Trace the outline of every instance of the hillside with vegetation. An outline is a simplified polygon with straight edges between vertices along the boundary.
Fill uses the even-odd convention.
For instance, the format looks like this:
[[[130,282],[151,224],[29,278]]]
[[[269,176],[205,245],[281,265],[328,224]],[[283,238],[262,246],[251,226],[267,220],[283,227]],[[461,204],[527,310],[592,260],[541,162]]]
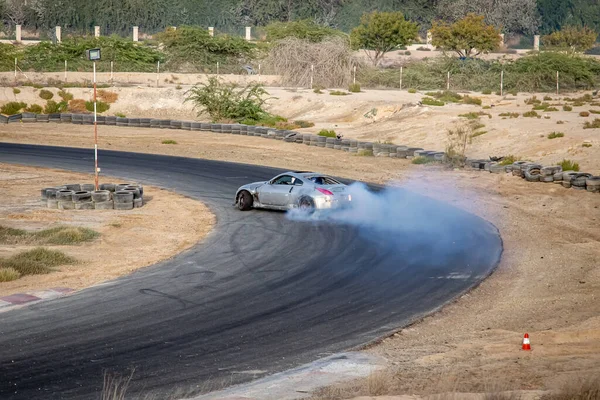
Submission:
[[[104,34],[130,34],[132,26],[139,26],[142,32],[153,34],[172,26],[193,25],[215,27],[222,32],[241,35],[245,26],[265,26],[273,22],[285,22],[302,19],[310,19],[323,26],[332,27],[348,32],[358,24],[362,15],[372,11],[400,11],[410,20],[418,23],[422,30],[429,29],[433,20],[440,19],[450,22],[456,21],[469,13],[484,15],[487,22],[500,27],[504,33],[531,35],[535,33],[547,34],[568,25],[589,27],[600,32],[600,3],[586,0],[306,0],[302,1],[282,0],[222,0],[217,2],[210,0],[99,0],[92,2],[84,0],[0,0],[0,13],[5,31],[12,32],[15,24],[20,24],[27,28],[39,31],[43,36],[50,37],[53,27],[58,25],[72,33],[91,33],[94,26],[100,26]]]

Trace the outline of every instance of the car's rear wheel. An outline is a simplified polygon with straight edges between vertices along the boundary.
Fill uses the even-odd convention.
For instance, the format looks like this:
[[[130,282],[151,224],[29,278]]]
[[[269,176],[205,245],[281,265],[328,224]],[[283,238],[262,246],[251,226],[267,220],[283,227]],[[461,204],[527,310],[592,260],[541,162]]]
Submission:
[[[239,210],[244,211],[250,210],[252,207],[253,203],[253,199],[250,193],[246,191],[242,191],[238,196],[237,202],[237,206]]]
[[[298,208],[302,211],[308,213],[310,213],[314,212],[315,208],[314,201],[309,197],[302,197],[299,201]]]

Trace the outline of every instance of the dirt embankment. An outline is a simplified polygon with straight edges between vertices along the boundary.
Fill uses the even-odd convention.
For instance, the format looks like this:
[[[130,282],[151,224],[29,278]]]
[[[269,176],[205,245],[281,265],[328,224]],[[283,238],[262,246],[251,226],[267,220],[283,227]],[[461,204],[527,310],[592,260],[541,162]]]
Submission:
[[[452,391],[481,391],[515,389],[551,389],[574,377],[600,373],[600,231],[600,195],[567,189],[555,184],[529,183],[511,175],[500,175],[470,171],[447,171],[436,167],[414,166],[408,160],[359,157],[333,150],[317,148],[252,137],[195,132],[108,127],[101,128],[101,148],[187,156],[265,165],[290,169],[311,169],[349,178],[383,183],[394,181],[426,195],[438,198],[486,218],[498,226],[504,241],[505,251],[499,269],[477,288],[440,312],[366,350],[383,356],[390,361],[387,392],[424,394]],[[0,141],[89,147],[89,127],[69,125],[16,125],[0,126]],[[368,381],[359,381],[339,389],[344,398],[368,393]],[[533,351],[529,353],[519,350],[524,332],[530,333]],[[161,145],[163,139],[173,139],[179,144]]]
[[[449,128],[472,121],[460,116],[472,113],[485,113],[473,121],[479,125],[477,136],[473,137],[467,151],[468,157],[477,158],[512,155],[549,165],[554,164],[566,158],[578,162],[584,171],[600,174],[600,158],[597,154],[600,143],[600,129],[584,129],[584,122],[591,122],[600,115],[588,112],[596,108],[589,101],[580,106],[573,106],[571,111],[564,111],[562,105],[567,104],[566,97],[581,97],[582,93],[546,97],[538,93],[537,98],[555,107],[558,111],[549,112],[537,111],[541,118],[527,118],[522,115],[533,108],[524,102],[533,94],[510,95],[506,96],[471,94],[482,99],[482,106],[491,107],[486,109],[476,105],[450,104],[440,107],[418,106],[425,94],[394,90],[368,90],[343,96],[334,96],[325,91],[323,95],[315,93],[311,90],[294,88],[268,88],[269,94],[275,98],[269,102],[269,111],[292,120],[306,120],[316,123],[315,127],[299,130],[306,133],[315,133],[324,128],[332,129],[348,138],[354,138],[365,141],[387,142],[443,151],[446,146]],[[191,103],[185,103],[185,92],[190,86],[183,83],[180,89],[173,85],[163,88],[151,88],[143,86],[107,89],[118,94],[118,99],[106,114],[122,113],[130,117],[170,118],[193,120],[197,118]],[[29,87],[21,89],[21,93],[15,95],[11,88],[0,88],[0,101],[23,101],[29,104],[44,104],[37,91]],[[91,90],[79,88],[67,89],[78,99],[90,100],[92,96]],[[554,132],[564,133],[563,137],[548,140],[548,135]],[[189,82],[189,77],[180,76],[178,81]],[[589,116],[581,117],[580,112],[587,112]],[[57,89],[51,89],[58,99]],[[104,135],[104,128],[100,129],[100,135]]]
[[[13,281],[0,283],[0,296],[24,292],[60,287],[79,289],[121,276],[171,257],[201,241],[210,231],[214,223],[214,216],[202,203],[152,186],[145,187],[146,204],[142,207],[129,211],[101,210],[64,210],[48,209],[39,199],[40,188],[76,182],[93,182],[93,175],[66,172],[59,170],[0,164],[0,188],[3,200],[0,204],[0,225],[8,227],[35,231],[60,226],[86,227],[99,232],[100,236],[92,241],[76,245],[44,246],[61,251],[77,260],[74,264],[58,267],[56,271],[45,275],[29,275]],[[5,258],[36,246],[18,244],[0,245],[0,258]]]

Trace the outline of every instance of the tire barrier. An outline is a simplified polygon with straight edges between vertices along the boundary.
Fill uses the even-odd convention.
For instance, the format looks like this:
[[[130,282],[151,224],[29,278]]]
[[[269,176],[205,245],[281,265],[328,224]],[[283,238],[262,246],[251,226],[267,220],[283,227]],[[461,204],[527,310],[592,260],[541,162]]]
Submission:
[[[431,160],[442,161],[446,159],[446,153],[426,150],[422,148],[385,143],[375,143],[339,138],[331,138],[288,130],[282,130],[243,124],[221,124],[163,119],[141,118],[126,118],[111,116],[98,116],[97,124],[168,129],[175,129],[255,136],[311,146],[347,152],[363,156],[372,156],[389,158],[412,159],[416,157],[424,157]],[[535,163],[520,161],[507,165],[480,159],[468,159],[465,164],[468,168],[488,171],[495,174],[510,173],[531,182],[553,183],[561,185],[566,188],[572,188],[600,194],[600,177],[591,174],[571,171],[563,171],[557,166],[544,166]],[[8,116],[0,115],[0,123],[28,122],[86,124],[93,123],[93,116],[89,114],[53,113],[48,115],[27,113]],[[61,200],[58,193],[65,189],[73,191],[90,191],[88,187],[66,185],[49,194],[47,199],[49,206],[56,204],[59,208],[66,200]],[[104,184],[99,188],[113,194],[117,191],[127,191],[127,186],[136,186],[129,183],[120,185]],[[96,209],[112,209],[111,203],[120,204],[111,197],[107,200],[91,201],[97,205]],[[140,198],[133,198],[131,202],[133,209],[135,201],[143,199],[143,189],[139,185]],[[70,207],[64,204],[63,207]]]
[[[561,166],[543,166],[539,164],[523,161],[517,161],[508,165],[504,165],[500,163],[483,160],[467,160],[467,166],[473,169],[486,170],[492,173],[510,173],[514,176],[517,176],[530,182],[552,183],[561,185],[565,188],[572,188],[578,190],[585,190],[591,193],[600,193],[600,176],[594,176],[589,173],[570,171],[562,171]]]
[[[132,183],[120,184],[104,183],[99,186],[100,190],[96,191],[94,184],[69,184],[58,187],[49,187],[41,189],[41,200],[46,203],[47,207],[52,209],[69,210],[90,210],[94,209],[101,210],[131,210],[134,208],[139,208],[143,206],[143,186]]]

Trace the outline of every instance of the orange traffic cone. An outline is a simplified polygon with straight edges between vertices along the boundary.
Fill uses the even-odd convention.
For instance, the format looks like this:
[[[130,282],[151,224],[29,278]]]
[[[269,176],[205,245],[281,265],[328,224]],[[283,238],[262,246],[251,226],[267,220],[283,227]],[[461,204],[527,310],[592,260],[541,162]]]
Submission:
[[[528,333],[525,333],[523,340],[522,346],[522,350],[531,350],[530,342]]]

